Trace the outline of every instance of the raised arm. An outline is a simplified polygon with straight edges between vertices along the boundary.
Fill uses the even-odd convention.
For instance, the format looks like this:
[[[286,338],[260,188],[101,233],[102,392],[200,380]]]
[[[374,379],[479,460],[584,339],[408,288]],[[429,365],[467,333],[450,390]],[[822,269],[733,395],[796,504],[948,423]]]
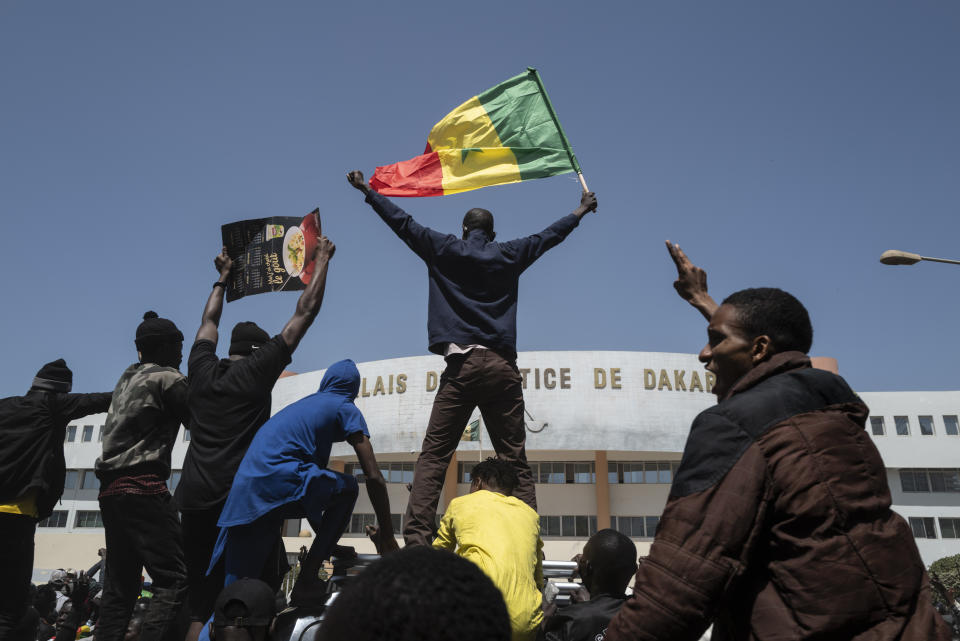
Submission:
[[[348,183],[366,195],[366,200],[381,218],[394,232],[402,240],[424,261],[430,261],[432,257],[445,243],[455,240],[454,236],[437,232],[416,222],[412,217],[387,198],[370,189],[365,181],[362,172],[354,170],[347,174]]]
[[[678,270],[678,278],[674,282],[674,286],[679,295],[699,311],[709,321],[716,310],[719,306],[708,293],[706,271],[694,265],[677,244],[667,240],[666,244],[668,251]]]
[[[70,393],[60,396],[60,413],[69,421],[93,414],[103,413],[108,411],[112,397],[112,392],[106,392],[104,393]]]
[[[347,438],[348,443],[353,446],[366,479],[366,487],[369,498],[377,518],[378,530],[373,536],[377,537],[376,546],[382,555],[399,549],[394,537],[389,498],[387,491],[386,482],[381,473],[368,437],[361,432],[353,432]]]
[[[587,192],[582,194],[579,206],[570,214],[557,221],[539,233],[506,242],[502,245],[509,251],[514,253],[523,271],[547,251],[562,242],[579,224],[582,218],[588,213],[597,209],[597,199],[594,192]]]
[[[228,277],[234,261],[227,254],[227,248],[223,247],[221,253],[214,258],[214,265],[220,277],[214,284],[203,311],[200,326],[196,335],[195,341],[208,340],[216,344],[218,340],[218,328],[223,308],[225,292],[228,285]]]
[[[282,330],[281,335],[292,354],[316,317],[320,308],[324,295],[329,263],[335,252],[335,245],[325,236],[321,235],[318,239],[313,258],[315,262],[315,270],[310,282],[299,298],[294,314]]]

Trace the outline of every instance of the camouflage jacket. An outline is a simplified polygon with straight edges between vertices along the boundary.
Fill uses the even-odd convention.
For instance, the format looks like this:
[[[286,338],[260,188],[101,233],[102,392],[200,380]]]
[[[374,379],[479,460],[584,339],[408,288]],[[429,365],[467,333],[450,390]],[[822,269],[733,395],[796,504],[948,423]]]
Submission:
[[[171,466],[171,449],[181,424],[187,421],[187,384],[185,376],[174,368],[148,363],[136,363],[127,368],[116,386],[104,426],[102,456],[97,459],[95,466],[97,476],[103,481],[109,482],[120,476],[136,474],[154,473],[165,479],[169,477]]]

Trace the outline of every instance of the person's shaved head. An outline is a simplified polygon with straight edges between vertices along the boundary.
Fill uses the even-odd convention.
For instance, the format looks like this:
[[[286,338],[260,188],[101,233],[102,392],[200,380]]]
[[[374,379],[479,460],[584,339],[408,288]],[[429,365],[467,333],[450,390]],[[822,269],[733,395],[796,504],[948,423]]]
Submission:
[[[495,237],[493,216],[490,211],[480,208],[473,208],[466,213],[464,217],[462,226],[463,230],[463,237],[465,240],[471,230],[478,229],[484,232],[488,239],[492,241]]]
[[[591,594],[607,593],[612,594],[623,594],[630,580],[637,570],[637,550],[632,540],[616,530],[604,528],[592,536],[584,547],[580,565],[581,576]]]

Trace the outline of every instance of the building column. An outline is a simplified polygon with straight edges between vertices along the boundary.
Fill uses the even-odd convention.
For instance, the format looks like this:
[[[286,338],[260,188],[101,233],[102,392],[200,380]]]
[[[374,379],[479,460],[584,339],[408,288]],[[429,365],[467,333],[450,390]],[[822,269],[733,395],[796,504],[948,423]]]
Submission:
[[[597,450],[595,453],[595,477],[596,499],[597,525],[598,530],[609,528],[611,524],[610,511],[610,494],[608,476],[608,463],[606,451]]]
[[[446,472],[442,495],[443,497],[443,509],[445,510],[447,505],[457,496],[457,484],[459,480],[458,475],[458,453],[455,451],[452,456]]]

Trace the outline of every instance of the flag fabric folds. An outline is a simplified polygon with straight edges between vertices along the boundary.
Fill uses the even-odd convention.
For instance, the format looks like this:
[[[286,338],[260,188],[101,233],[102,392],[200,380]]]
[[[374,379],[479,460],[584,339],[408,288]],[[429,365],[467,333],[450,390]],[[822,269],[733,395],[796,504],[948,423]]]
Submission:
[[[478,418],[467,425],[461,437],[461,441],[480,441],[480,419]]]
[[[535,69],[528,68],[527,72],[514,77],[466,101],[438,122],[429,133],[425,153],[409,160],[377,168],[369,182],[372,189],[386,196],[439,196],[490,186],[581,171]]]

